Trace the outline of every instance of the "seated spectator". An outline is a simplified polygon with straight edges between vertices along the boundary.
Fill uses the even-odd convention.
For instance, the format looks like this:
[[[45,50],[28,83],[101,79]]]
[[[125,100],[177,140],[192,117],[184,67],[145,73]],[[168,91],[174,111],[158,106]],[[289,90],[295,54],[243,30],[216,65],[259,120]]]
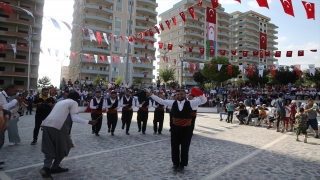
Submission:
[[[286,93],[284,97],[284,99],[285,99],[287,104],[290,104],[291,100],[291,95],[288,93]]]
[[[261,122],[267,118],[267,113],[268,109],[267,109],[265,104],[263,104],[262,107],[259,108],[259,115],[258,119],[259,121],[257,126],[261,126]]]
[[[315,101],[317,93],[315,90],[314,91],[313,89],[310,93],[310,98],[314,99]]]
[[[250,113],[248,117],[248,119],[246,125],[249,125],[249,122],[253,121],[252,120],[252,118],[257,118],[259,115],[259,110],[255,107],[257,106],[253,105]]]
[[[222,115],[228,115],[227,109],[225,105],[223,105],[222,108],[222,112],[220,112],[220,121],[224,120],[222,119]],[[223,103],[224,102],[220,103],[223,104]],[[227,122],[227,119],[226,120]]]
[[[248,116],[248,112],[245,105],[244,105],[242,101],[240,101],[239,104],[239,109],[238,107],[239,114],[236,116],[240,123],[238,124],[244,124],[244,120],[245,122],[244,118]]]

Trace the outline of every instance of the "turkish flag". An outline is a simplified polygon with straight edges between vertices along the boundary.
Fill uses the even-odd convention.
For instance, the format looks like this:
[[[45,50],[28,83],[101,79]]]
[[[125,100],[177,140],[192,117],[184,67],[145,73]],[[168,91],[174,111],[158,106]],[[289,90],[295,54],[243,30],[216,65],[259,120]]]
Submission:
[[[169,30],[171,29],[170,23],[169,20],[166,20],[165,23],[166,23]]]
[[[148,49],[148,45],[145,45],[145,49]]]
[[[299,78],[301,77],[300,66],[301,65],[294,65],[294,67],[296,74]]]
[[[258,56],[259,55],[259,51],[255,51],[257,50],[253,51],[253,56]]]
[[[25,47],[22,43],[20,46],[24,51],[27,51],[26,45]]]
[[[265,7],[269,9],[268,1],[266,0],[257,0],[258,5],[261,7]]]
[[[147,73],[144,73],[144,78],[148,77],[147,76]]]
[[[168,44],[168,50],[172,50],[173,45],[172,44]]]
[[[134,57],[131,57],[132,64],[133,63],[135,63],[135,61]]]
[[[194,11],[194,8],[192,6],[188,8],[188,9],[190,13],[192,18],[195,19],[196,17],[196,15]]]
[[[276,57],[281,57],[281,51],[276,51],[275,56]]]
[[[146,41],[143,39],[139,40],[143,43]]]
[[[264,50],[260,50],[260,58],[264,58]]]
[[[267,48],[267,34],[265,33],[260,32],[260,49],[262,49],[266,50]]]
[[[202,0],[199,0],[199,3],[198,1],[197,6],[202,6]]]
[[[149,17],[146,17],[146,21],[149,21]]]
[[[250,65],[248,67],[248,76],[254,77],[253,76],[253,67],[254,66]]]
[[[156,42],[149,40],[149,43],[152,45]]]
[[[100,55],[100,57],[103,63],[105,62],[105,56],[104,55]]]
[[[174,16],[173,15],[172,20],[174,25],[176,26],[177,24],[176,17]]]
[[[230,63],[228,66],[228,73],[231,77],[232,75],[232,65]]]
[[[219,5],[219,4],[218,0],[211,0],[212,6],[213,8],[217,8]]]
[[[195,69],[194,63],[191,62],[190,65],[190,72],[193,73]]]
[[[317,49],[311,49],[313,50],[309,50],[312,52],[317,52]]]
[[[120,36],[120,38],[123,42],[124,41],[124,37],[122,36]]]
[[[144,36],[149,36],[148,31],[147,29],[145,32],[144,30]]]
[[[174,65],[176,65],[176,59],[174,59]]]
[[[237,51],[235,50],[231,50],[231,54],[234,55],[236,55]]]
[[[304,7],[306,11],[307,17],[307,19],[315,19],[315,7],[314,3],[306,2],[307,1],[302,1]]]
[[[220,50],[220,55],[225,56],[226,52],[226,50]]]
[[[159,29],[155,24],[154,28],[158,34],[160,34],[160,30]]]
[[[275,65],[271,65],[270,68],[270,72],[271,74],[275,79],[276,75],[276,66]]]
[[[292,57],[292,51],[287,51],[286,56],[287,57]]]
[[[216,10],[211,8],[207,7],[206,12],[206,22],[216,24]]]
[[[210,48],[210,56],[212,57],[214,54],[214,49],[212,48]]]
[[[164,27],[162,23],[159,24],[159,25],[162,31],[164,31]]]
[[[87,57],[89,63],[91,58],[90,54],[87,54]]]
[[[118,59],[115,55],[113,58],[113,59],[115,63],[118,63]]]
[[[184,47],[181,45],[179,45],[180,50],[182,48]]]
[[[270,57],[270,51],[265,51],[265,55],[266,57]]]
[[[189,52],[192,52],[193,48],[191,45],[189,48]]]
[[[248,51],[243,51],[243,57],[247,57],[248,55]]]
[[[98,31],[96,31],[97,40],[98,44],[101,44],[102,42],[101,33]]]
[[[294,17],[294,13],[293,9],[292,2],[291,0],[280,0],[284,10],[286,14],[290,15]]]
[[[234,0],[240,3],[241,5],[241,0]]]
[[[162,49],[163,45],[163,42],[158,42],[159,48],[160,49]]]
[[[141,40],[144,39],[144,33],[138,33],[138,35],[139,35]]]
[[[72,52],[72,55],[73,59],[76,59],[76,53],[74,52]]]
[[[149,32],[150,36],[154,36],[154,33],[151,27],[149,30]]]
[[[304,50],[299,50],[298,52],[298,56],[304,56]]]
[[[184,14],[184,12],[180,12],[179,14],[184,22],[186,22],[185,12]]]
[[[204,48],[202,47],[199,48],[201,54],[204,54]]]

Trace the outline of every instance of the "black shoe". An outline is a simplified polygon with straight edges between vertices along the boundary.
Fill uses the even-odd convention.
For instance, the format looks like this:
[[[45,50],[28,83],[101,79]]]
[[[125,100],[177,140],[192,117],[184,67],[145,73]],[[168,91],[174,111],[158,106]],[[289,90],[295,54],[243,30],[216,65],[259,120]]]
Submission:
[[[108,133],[110,133],[110,128],[108,128]]]
[[[229,123],[229,121],[226,122]]]
[[[147,134],[144,132],[142,132],[142,134]]]
[[[141,129],[139,129],[138,132],[141,132]]]
[[[178,167],[178,165],[173,165],[172,168],[174,170],[176,170]]]
[[[123,130],[125,125],[123,123],[122,128]]]
[[[37,140],[35,139],[34,139],[31,144],[32,145],[36,145],[37,144]]]
[[[111,135],[114,136],[114,133],[112,132],[111,131]]]
[[[92,131],[92,134],[95,134],[95,131]]]
[[[154,132],[154,134],[157,134],[157,132]]]
[[[126,135],[130,135],[129,132],[126,132]]]
[[[40,168],[39,173],[43,176],[41,177],[45,180],[53,180],[53,177],[51,176],[50,169],[45,167],[41,169]]]
[[[95,133],[96,136],[99,136],[99,133]]]
[[[1,160],[0,164],[4,164],[3,160],[2,162]]]
[[[184,166],[178,166],[177,169],[174,170],[179,172],[184,170]]]
[[[159,132],[157,133],[160,135],[163,133]]]
[[[70,170],[67,168],[63,168],[59,166],[59,167],[55,169],[51,169],[51,174],[58,173],[66,172]]]
[[[0,170],[4,169],[2,168],[4,167],[0,167]]]
[[[223,119],[220,119],[221,122]]]
[[[316,134],[315,138],[319,138],[318,134],[317,136]]]

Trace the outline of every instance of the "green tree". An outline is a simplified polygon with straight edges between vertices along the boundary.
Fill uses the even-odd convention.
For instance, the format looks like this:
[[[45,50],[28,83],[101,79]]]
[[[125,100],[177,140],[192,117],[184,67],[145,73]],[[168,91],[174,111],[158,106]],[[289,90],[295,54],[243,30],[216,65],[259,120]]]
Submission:
[[[171,68],[167,69],[161,70],[159,72],[159,76],[160,80],[166,84],[170,81],[174,81],[175,80],[174,76],[175,74],[175,68]]]
[[[99,83],[102,78],[99,73],[98,75],[97,73],[97,75],[93,81],[93,85],[95,85],[99,84]]]
[[[135,84],[141,84],[142,83],[142,79],[140,78],[136,79],[134,81]]]
[[[246,76],[250,83],[254,85],[258,85],[258,84],[262,85],[263,84],[267,84],[269,81],[269,76],[270,70],[263,70],[263,77],[260,77],[259,75],[259,71],[257,67],[256,67],[253,73],[253,76],[248,76],[248,75]]]
[[[283,67],[279,67],[276,71],[276,78],[275,78],[277,82],[283,85],[287,85],[289,83],[293,84],[298,80],[298,76],[296,74],[295,69],[294,71],[293,66],[287,66]]]
[[[38,87],[43,88],[49,88],[51,85],[51,79],[47,76],[46,76],[42,77],[42,78],[38,80]]]
[[[122,76],[118,76],[115,80],[115,84],[117,85],[121,85],[119,84],[123,83],[124,77]]]
[[[177,87],[179,83],[177,82],[179,81],[172,81],[168,83],[168,86],[171,87]]]
[[[228,80],[229,79],[238,77],[239,73],[240,75],[239,67],[236,65],[232,65],[232,73],[231,77],[228,73],[228,65],[230,64],[228,58],[224,57],[214,57],[210,62],[206,63],[202,71],[200,72],[209,80],[214,81],[220,83]],[[218,64],[222,64],[222,67],[220,71],[218,71]],[[212,68],[211,69],[210,64],[212,64]]]
[[[312,75],[310,75],[309,69],[303,72],[303,77],[305,77],[305,80],[309,81],[312,85],[319,85],[320,83],[320,68],[318,67],[319,68],[315,68],[315,73],[312,77]]]
[[[203,76],[201,72],[196,72],[193,74],[193,78],[195,82],[196,82],[202,86],[204,83],[208,81],[208,79],[204,76]]]

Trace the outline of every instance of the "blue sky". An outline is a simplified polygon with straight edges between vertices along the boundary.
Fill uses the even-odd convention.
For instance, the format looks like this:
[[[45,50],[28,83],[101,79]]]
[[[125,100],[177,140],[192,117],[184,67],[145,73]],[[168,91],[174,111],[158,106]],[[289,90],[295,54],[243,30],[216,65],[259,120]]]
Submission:
[[[293,17],[284,13],[280,0],[269,0],[269,9],[258,7],[256,0],[242,0],[242,5],[233,0],[220,0],[220,2],[225,9],[226,12],[230,13],[235,11],[239,11],[243,12],[253,10],[271,18],[271,22],[278,26],[278,49],[283,51],[282,56],[286,50],[295,50],[292,58],[279,58],[279,65],[285,65],[302,64],[302,69],[307,68],[307,64],[316,64],[316,67],[320,67],[320,0],[306,0],[315,3],[316,15],[316,20],[308,20],[306,17],[306,13],[301,1],[302,0],[292,0],[295,16]],[[63,29],[60,31],[54,28],[54,27],[49,21],[43,20],[44,25],[42,33],[42,46],[45,53],[41,54],[39,76],[40,78],[46,75],[51,77],[53,85],[59,85],[59,76],[52,76],[52,74],[60,74],[60,70],[61,62],[64,58],[64,52],[69,52],[71,33],[62,25]],[[73,0],[45,0],[44,14],[59,20],[65,21],[72,24]],[[174,4],[181,0],[157,0],[159,6],[157,10],[159,14],[165,11]],[[46,48],[51,48],[53,53],[55,49],[60,49],[59,57],[55,57],[54,53],[48,54]],[[297,50],[307,50],[304,57],[297,57]],[[310,52],[309,49],[318,49],[318,52],[314,53]],[[68,58],[63,62],[64,66],[68,64]]]

